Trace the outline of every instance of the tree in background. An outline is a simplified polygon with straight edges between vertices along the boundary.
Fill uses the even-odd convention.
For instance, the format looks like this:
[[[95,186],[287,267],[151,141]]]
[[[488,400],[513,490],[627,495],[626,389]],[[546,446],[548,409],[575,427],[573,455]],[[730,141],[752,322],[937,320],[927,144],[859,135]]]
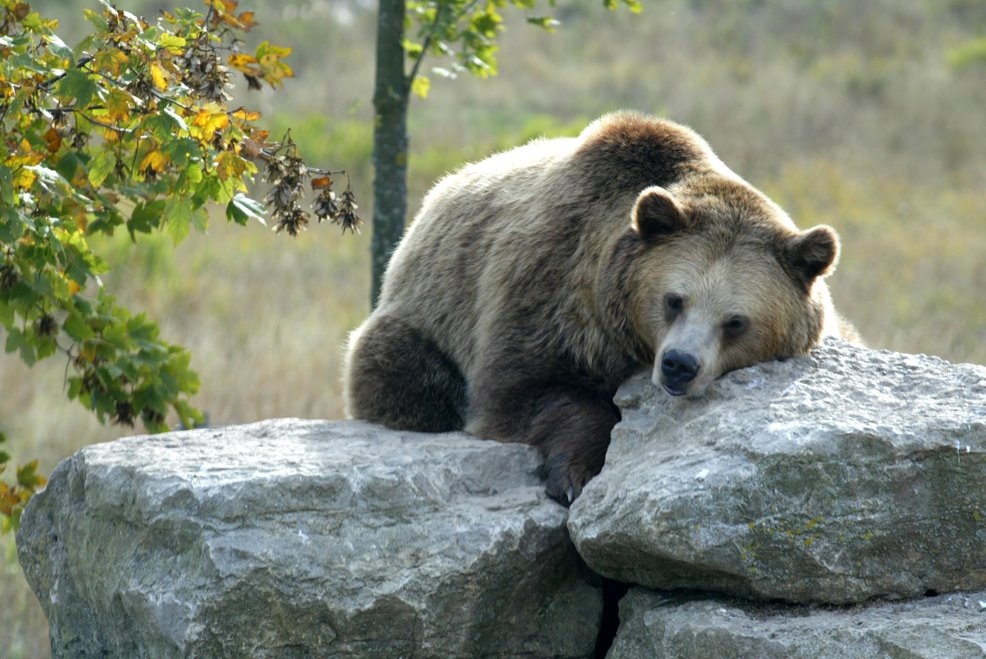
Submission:
[[[373,158],[375,171],[372,246],[371,306],[376,306],[386,264],[403,233],[407,211],[407,172],[409,139],[407,129],[407,113],[412,93],[425,98],[430,87],[430,79],[421,73],[422,62],[429,55],[450,61],[449,66],[432,68],[435,74],[451,78],[464,71],[482,78],[497,74],[497,38],[503,29],[501,10],[509,5],[525,10],[535,10],[538,0],[380,0],[377,25],[376,74],[373,100],[375,113]],[[634,11],[641,11],[641,0],[603,0],[603,5],[610,9],[617,9],[621,2]],[[553,18],[530,15],[528,22],[551,32],[558,24]],[[416,41],[405,38],[405,28],[415,29]],[[556,0],[548,0],[548,5],[553,7]]]
[[[277,142],[256,125],[259,113],[229,106],[232,70],[242,72],[250,88],[277,87],[293,72],[284,60],[291,50],[264,42],[252,53],[244,52],[240,36],[255,25],[252,11],[238,11],[237,0],[204,0],[204,12],[182,9],[163,14],[154,24],[102,1],[102,11],[86,10],[92,32],[73,49],[56,36],[57,25],[20,0],[0,0],[0,123],[4,149],[0,156],[0,326],[6,331],[5,351],[18,353],[26,364],[59,354],[66,360],[66,391],[103,421],[131,425],[139,418],[150,432],[163,430],[170,411],[188,428],[202,418],[187,400],[200,386],[187,350],[162,340],[156,323],[121,306],[99,281],[110,265],[98,254],[93,237],[125,230],[135,242],[140,234],[164,232],[177,244],[194,228],[206,228],[210,203],[224,206],[227,220],[241,224],[270,214],[276,229],[294,235],[308,224],[309,214],[298,201],[309,185],[314,193],[313,214],[353,231],[359,221],[350,187],[337,198],[330,175],[343,174],[306,167],[289,136]],[[0,480],[0,519],[4,531],[16,526],[24,503],[43,482],[33,462],[18,468],[13,484]],[[248,186],[258,173],[271,187],[263,203],[250,197]],[[0,450],[0,473],[10,458]]]

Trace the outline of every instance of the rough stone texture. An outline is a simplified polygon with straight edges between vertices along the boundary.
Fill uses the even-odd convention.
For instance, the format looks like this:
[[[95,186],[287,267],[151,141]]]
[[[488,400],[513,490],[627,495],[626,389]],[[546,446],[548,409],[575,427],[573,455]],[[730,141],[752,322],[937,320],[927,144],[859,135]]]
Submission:
[[[611,659],[700,658],[721,657],[776,659],[824,658],[829,659],[883,659],[887,657],[941,659],[981,658],[986,656],[986,592],[932,597],[905,603],[891,603],[835,609],[782,606],[761,606],[660,593],[634,588],[620,602],[620,629],[607,657]]]
[[[390,432],[364,423],[282,420],[237,427],[127,439],[86,448],[57,467],[46,491],[29,502],[17,540],[21,564],[49,619],[54,656],[197,657],[238,656],[591,656],[601,615],[601,593],[582,579],[580,562],[565,531],[566,510],[546,498],[535,474],[539,459],[533,448],[477,440],[462,434],[430,435]]]
[[[849,603],[876,597],[900,598],[986,587],[986,367],[952,364],[935,358],[869,350],[831,339],[809,356],[784,362],[763,364],[726,375],[700,400],[675,399],[651,386],[645,374],[631,379],[616,396],[624,417],[615,430],[605,466],[572,507],[568,526],[578,549],[591,568],[605,576],[658,589],[694,588],[739,596],[800,602]]]
[[[986,656],[986,593],[944,595],[903,603],[891,603],[835,609],[750,604],[660,593],[634,587],[620,602],[620,630],[607,656],[611,659],[651,659],[655,657],[760,657],[764,659],[791,659],[813,657],[860,659],[898,657],[938,659]]]

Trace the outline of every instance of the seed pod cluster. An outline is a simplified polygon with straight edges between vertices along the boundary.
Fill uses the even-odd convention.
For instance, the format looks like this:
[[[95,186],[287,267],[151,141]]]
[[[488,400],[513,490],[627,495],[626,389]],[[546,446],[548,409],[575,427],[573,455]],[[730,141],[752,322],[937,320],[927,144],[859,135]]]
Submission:
[[[358,232],[362,220],[356,213],[357,207],[355,196],[348,184],[346,190],[342,193],[339,206],[339,210],[332,218],[333,223],[340,224],[342,229],[343,233],[348,230],[354,233]]]
[[[263,200],[273,207],[272,218],[275,222],[275,232],[287,231],[289,235],[295,236],[306,228],[309,222],[308,213],[301,208],[299,200],[304,191],[304,182],[308,176],[308,170],[303,161],[297,154],[293,143],[288,142],[289,150],[286,154],[269,156],[266,163],[265,176],[272,187]]]
[[[218,52],[211,44],[208,33],[204,33],[192,42],[182,55],[174,59],[175,66],[181,71],[182,82],[190,88],[194,94],[200,97],[218,102],[226,102],[232,98],[227,89],[231,86],[229,71],[222,61]]]
[[[263,200],[273,208],[272,219],[276,222],[274,228],[276,232],[284,231],[293,236],[306,229],[309,223],[309,213],[302,208],[299,201],[303,195],[305,182],[309,180],[311,189],[316,195],[310,206],[319,223],[327,219],[342,226],[343,231],[357,232],[362,221],[356,213],[358,207],[347,172],[326,172],[308,169],[297,152],[297,147],[287,135],[275,152],[264,150],[262,156],[266,162],[264,176],[272,187]],[[347,189],[338,197],[332,188],[333,182],[329,174],[344,173],[347,179]],[[286,150],[285,154],[278,154],[279,150]],[[322,174],[312,179],[313,173]]]

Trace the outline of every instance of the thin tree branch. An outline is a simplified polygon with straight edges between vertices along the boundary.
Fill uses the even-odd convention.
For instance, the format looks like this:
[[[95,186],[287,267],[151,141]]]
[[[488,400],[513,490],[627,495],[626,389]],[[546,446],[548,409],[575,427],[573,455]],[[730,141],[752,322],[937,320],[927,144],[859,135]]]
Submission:
[[[430,47],[436,36],[444,5],[438,1],[435,17],[427,34],[423,42],[421,51],[414,61],[411,72],[406,78],[406,83],[408,92],[420,69],[422,63],[427,54]],[[456,23],[464,16],[470,13],[480,1],[478,0],[472,0],[469,4],[464,7],[460,12],[453,17],[452,24]]]

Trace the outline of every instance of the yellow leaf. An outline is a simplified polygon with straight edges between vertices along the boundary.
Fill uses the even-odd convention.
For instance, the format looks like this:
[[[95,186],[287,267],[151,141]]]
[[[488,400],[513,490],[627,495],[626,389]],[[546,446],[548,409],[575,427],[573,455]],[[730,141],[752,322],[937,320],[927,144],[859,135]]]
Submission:
[[[17,154],[13,154],[6,161],[8,166],[12,168],[22,165],[35,165],[40,163],[44,158],[44,154],[34,151],[29,141],[25,138],[21,140]]]
[[[19,505],[20,499],[16,494],[9,486],[2,482],[0,482],[0,515],[7,516],[11,515],[15,506]]]
[[[114,76],[118,76],[123,68],[129,61],[127,55],[118,48],[113,48],[112,50],[102,49],[98,50],[95,55],[95,64],[97,69],[104,73]]]
[[[251,55],[243,53],[229,55],[228,62],[230,66],[248,75],[256,77],[262,75],[257,59]]]
[[[211,104],[207,107],[198,111],[192,121],[189,131],[191,135],[203,143],[212,142],[215,132],[225,129],[229,124],[229,115],[216,104]]]
[[[171,52],[179,53],[186,45],[186,40],[182,37],[171,34],[165,33],[159,39],[160,44]]]
[[[36,175],[32,170],[25,168],[21,168],[16,170],[13,177],[13,187],[24,190],[30,189],[36,179]]]
[[[230,13],[236,10],[238,5],[238,0],[204,0],[205,4],[212,7],[222,14]]]
[[[282,78],[293,77],[293,69],[281,60],[292,52],[291,48],[273,45],[266,41],[257,46],[256,57],[262,71],[262,77],[273,87],[277,87],[281,84]]]
[[[281,58],[289,56],[292,52],[292,48],[279,46],[272,44],[267,41],[263,41],[257,49],[257,58],[263,61],[269,58]]]
[[[233,110],[232,116],[237,119],[244,121],[255,121],[261,118],[261,113],[259,112],[247,110],[241,107],[234,111]]]
[[[430,89],[430,80],[426,77],[420,75],[415,77],[412,82],[411,89],[412,93],[422,98],[426,98]]]
[[[221,180],[225,181],[231,178],[241,178],[243,174],[247,171],[247,167],[253,165],[238,156],[235,152],[229,151],[224,151],[216,158],[216,170]]]
[[[193,124],[206,132],[210,133],[216,130],[221,130],[229,125],[229,117],[223,110],[215,111],[211,109],[203,109],[198,112],[193,120]]]
[[[130,112],[137,100],[129,93],[119,89],[115,89],[108,94],[106,98],[106,109],[105,120],[110,123],[115,124],[118,122],[127,122],[130,117]]]
[[[168,86],[164,69],[160,65],[153,61],[150,66],[150,72],[154,86],[159,90],[165,90]]]
[[[169,162],[169,156],[156,149],[146,154],[141,163],[139,168],[142,172],[150,169],[156,172],[162,172]]]

